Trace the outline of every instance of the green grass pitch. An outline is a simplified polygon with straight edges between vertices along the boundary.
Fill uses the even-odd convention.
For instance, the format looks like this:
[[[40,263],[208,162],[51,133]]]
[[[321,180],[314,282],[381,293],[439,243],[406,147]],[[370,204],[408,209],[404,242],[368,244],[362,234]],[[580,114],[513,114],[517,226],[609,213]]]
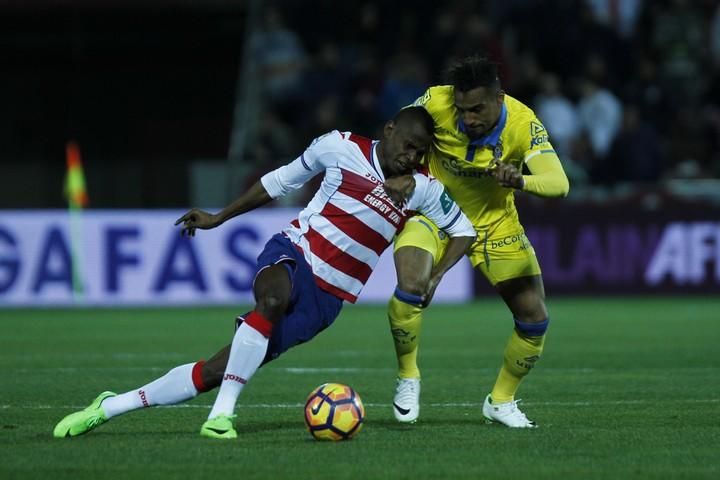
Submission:
[[[159,376],[176,365],[206,357],[231,339],[234,314],[244,312],[243,308],[161,309],[0,310],[0,478],[117,478],[408,479],[473,478],[531,479],[720,478],[720,298],[669,297],[626,299],[550,299],[552,321],[544,356],[520,390],[524,410],[541,428],[526,432],[483,423],[480,411],[481,401],[492,385],[512,322],[504,306],[494,298],[463,306],[434,306],[426,312],[422,346],[423,390],[420,422],[413,426],[395,423],[390,407],[395,375],[393,347],[383,306],[347,306],[331,329],[258,371],[238,403],[238,440],[222,442],[201,438],[198,433],[216,394],[204,394],[184,406],[146,409],[113,419],[88,435],[70,439],[52,439],[52,428],[63,416],[85,406],[102,390],[126,391]],[[312,440],[304,426],[301,405],[312,388],[327,381],[347,383],[359,392],[366,406],[366,424],[358,437],[348,442],[323,443]]]

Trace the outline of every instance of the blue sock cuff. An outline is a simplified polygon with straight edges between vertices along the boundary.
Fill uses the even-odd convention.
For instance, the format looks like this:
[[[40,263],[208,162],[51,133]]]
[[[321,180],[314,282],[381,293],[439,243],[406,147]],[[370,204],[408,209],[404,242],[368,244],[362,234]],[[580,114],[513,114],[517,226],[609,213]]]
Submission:
[[[524,335],[530,337],[537,337],[542,336],[545,334],[549,324],[549,318],[547,318],[543,321],[538,323],[522,322],[515,318],[514,317],[515,326],[518,331]]]
[[[423,300],[421,296],[409,293],[402,290],[396,287],[394,294],[397,299],[405,303],[415,306],[422,306]]]

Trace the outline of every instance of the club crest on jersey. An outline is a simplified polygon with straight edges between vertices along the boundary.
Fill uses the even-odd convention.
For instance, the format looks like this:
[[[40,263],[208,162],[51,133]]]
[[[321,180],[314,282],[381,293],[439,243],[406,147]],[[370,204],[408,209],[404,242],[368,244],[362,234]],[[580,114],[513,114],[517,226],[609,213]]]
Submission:
[[[496,160],[501,160],[503,153],[503,148],[502,141],[498,140],[497,144],[494,146],[493,151],[493,159]]]

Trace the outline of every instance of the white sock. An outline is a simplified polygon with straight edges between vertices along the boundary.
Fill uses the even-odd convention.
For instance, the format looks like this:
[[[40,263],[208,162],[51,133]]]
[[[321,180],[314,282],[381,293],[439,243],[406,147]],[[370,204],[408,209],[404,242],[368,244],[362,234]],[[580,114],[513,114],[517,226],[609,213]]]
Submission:
[[[224,377],[218,394],[208,419],[214,418],[220,415],[232,415],[234,410],[237,399],[243,388],[262,363],[268,346],[268,339],[246,323],[242,323],[235,333],[231,347],[229,358]]]
[[[192,372],[195,362],[175,367],[163,376],[137,389],[106,399],[101,403],[107,419],[136,409],[158,405],[169,405],[183,402],[193,398],[199,394],[192,381]]]

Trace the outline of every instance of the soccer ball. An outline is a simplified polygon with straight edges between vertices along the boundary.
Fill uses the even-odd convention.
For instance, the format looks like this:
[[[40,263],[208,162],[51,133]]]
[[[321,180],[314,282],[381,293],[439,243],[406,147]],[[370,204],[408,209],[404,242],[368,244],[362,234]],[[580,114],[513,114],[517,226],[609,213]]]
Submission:
[[[355,436],[361,429],[364,421],[365,411],[360,396],[349,386],[336,383],[327,383],[318,387],[311,392],[306,401],[304,410],[306,427],[316,440],[347,440]]]

